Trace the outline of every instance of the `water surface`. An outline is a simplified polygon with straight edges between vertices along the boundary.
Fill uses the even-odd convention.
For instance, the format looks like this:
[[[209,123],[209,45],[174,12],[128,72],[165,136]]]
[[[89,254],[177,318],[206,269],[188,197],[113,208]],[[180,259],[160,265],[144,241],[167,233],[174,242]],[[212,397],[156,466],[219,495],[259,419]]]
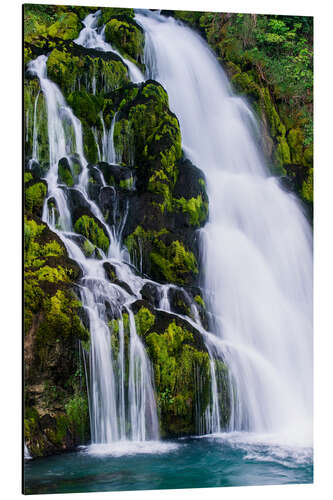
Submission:
[[[228,436],[208,437],[196,439],[182,439],[168,443],[148,442],[137,445],[128,442],[120,443],[102,448],[97,446],[81,448],[77,452],[44,458],[26,461],[25,466],[25,493],[30,494],[135,490],[188,488],[309,483],[313,482],[312,449],[294,446],[283,446],[262,441],[248,435],[236,433]]]

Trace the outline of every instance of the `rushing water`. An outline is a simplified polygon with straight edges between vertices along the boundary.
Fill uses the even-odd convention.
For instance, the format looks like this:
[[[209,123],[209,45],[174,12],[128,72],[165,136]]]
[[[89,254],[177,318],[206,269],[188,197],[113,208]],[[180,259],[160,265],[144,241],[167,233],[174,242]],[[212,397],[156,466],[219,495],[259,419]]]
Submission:
[[[204,254],[205,283],[211,310],[215,317],[214,331],[225,341],[221,346],[231,374],[233,401],[231,430],[278,433],[292,437],[296,431],[301,442],[311,445],[312,433],[312,249],[311,230],[296,199],[282,190],[275,178],[270,177],[256,144],[257,125],[254,117],[246,102],[233,94],[225,74],[205,42],[191,30],[173,19],[161,16],[157,13],[144,12],[136,14],[136,19],[143,27],[146,34],[145,55],[148,77],[158,80],[167,89],[171,109],[175,112],[180,122],[183,144],[188,156],[206,175],[210,207],[210,220],[202,232],[202,242]]]
[[[91,344],[88,357],[89,367],[89,402],[92,442],[102,444],[129,439],[136,441],[142,441],[148,439],[158,439],[158,423],[150,364],[142,344],[137,334],[132,311],[126,306],[133,301],[133,297],[120,287],[107,281],[103,265],[108,259],[122,268],[121,274],[134,289],[134,300],[140,296],[136,288],[138,279],[123,260],[125,253],[117,236],[116,228],[107,226],[97,205],[87,195],[88,171],[83,149],[81,124],[67,105],[58,87],[47,78],[47,56],[40,56],[29,65],[30,72],[38,77],[46,101],[48,114],[48,130],[50,150],[50,167],[46,177],[48,185],[48,196],[44,203],[43,218],[53,230],[57,232],[65,244],[70,256],[77,261],[83,271],[83,277],[80,284],[80,292],[82,304],[88,315]],[[110,249],[102,261],[86,258],[80,248],[72,239],[73,231],[70,211],[65,192],[58,178],[58,161],[64,157],[70,159],[70,155],[76,153],[83,169],[75,187],[84,200],[88,203],[92,212],[105,228],[110,240]],[[126,395],[124,390],[125,364],[123,359],[115,360],[111,345],[110,332],[106,310],[108,305],[122,321],[122,306],[126,307],[130,318],[129,338],[130,337],[129,389]],[[55,200],[57,211],[59,215],[55,224],[54,210],[49,210],[49,199]],[[73,132],[75,141],[72,141]]]

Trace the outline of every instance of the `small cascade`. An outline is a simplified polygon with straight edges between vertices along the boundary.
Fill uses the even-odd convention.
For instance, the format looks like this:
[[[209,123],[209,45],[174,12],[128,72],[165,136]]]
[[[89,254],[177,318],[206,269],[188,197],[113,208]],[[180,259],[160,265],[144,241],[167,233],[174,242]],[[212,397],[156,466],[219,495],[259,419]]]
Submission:
[[[37,127],[37,111],[38,101],[40,93],[40,91],[38,91],[35,101],[34,106],[34,110],[33,129],[33,143],[32,156],[32,160],[38,161],[38,146]]]
[[[48,116],[48,129],[50,148],[50,167],[46,176],[48,191],[43,210],[43,219],[59,236],[65,244],[69,256],[79,264],[83,273],[79,288],[80,299],[89,321],[90,339],[89,351],[84,355],[87,362],[87,384],[89,388],[89,403],[92,443],[97,444],[109,444],[121,440],[157,440],[159,435],[157,413],[150,363],[138,334],[130,304],[139,297],[139,290],[142,286],[142,280],[135,275],[124,259],[128,252],[122,248],[121,235],[126,219],[126,211],[120,228],[110,227],[106,223],[98,206],[88,197],[88,167],[83,151],[81,123],[74,115],[57,86],[47,78],[46,64],[47,56],[40,56],[29,64],[29,71],[38,77],[46,103]],[[79,246],[75,243],[70,210],[68,204],[65,191],[59,183],[58,174],[59,159],[67,158],[70,164],[73,153],[79,159],[82,169],[77,183],[74,187],[84,199],[93,214],[103,226],[111,244],[106,255],[99,249],[105,260],[86,258]],[[106,278],[103,264],[108,261],[113,263],[135,292],[134,296],[127,293],[123,288],[109,282]],[[118,318],[118,333],[110,325],[110,315]],[[112,335],[118,335],[119,353],[112,346]],[[129,332],[125,330],[123,310],[129,319]],[[129,352],[126,352],[125,335],[129,335]],[[50,200],[56,205],[56,209],[49,209]],[[127,370],[129,374],[128,385],[126,381]],[[59,216],[56,221],[55,210]]]
[[[24,460],[28,460],[32,459],[31,455],[25,442],[24,445]]]
[[[139,83],[145,80],[144,76],[138,67],[132,62],[121,55],[117,50],[112,47],[112,45],[105,41],[105,29],[104,25],[101,29],[97,27],[98,21],[101,11],[97,11],[96,13],[90,14],[82,21],[85,27],[80,33],[78,38],[74,42],[87,48],[99,50],[106,52],[112,52],[118,55],[124,63],[127,66],[130,80],[134,83]]]
[[[129,398],[130,414],[131,432],[132,440],[137,441],[146,440],[148,431],[155,439],[158,435],[158,423],[155,399],[153,390],[151,369],[149,361],[141,341],[138,337],[133,312],[127,308],[129,317],[130,342],[129,365]]]
[[[107,131],[105,125],[102,113],[100,115],[102,126],[103,131],[102,136],[102,160],[110,164],[117,164],[116,155],[114,144],[114,128],[115,126],[117,113],[114,114],[109,131]]]

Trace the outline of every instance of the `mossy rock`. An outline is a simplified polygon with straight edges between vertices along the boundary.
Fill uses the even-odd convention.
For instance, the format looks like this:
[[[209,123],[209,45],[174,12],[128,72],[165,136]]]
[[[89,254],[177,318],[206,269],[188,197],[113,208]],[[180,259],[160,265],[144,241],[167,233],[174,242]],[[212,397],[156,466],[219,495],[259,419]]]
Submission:
[[[207,352],[203,352],[192,346],[193,336],[189,331],[179,326],[175,322],[171,322],[162,334],[153,331],[146,336],[145,341],[149,355],[153,364],[157,394],[157,400],[160,413],[161,436],[178,436],[195,434],[197,430],[196,424],[198,417],[196,410],[199,402],[203,413],[209,403],[210,393],[210,378],[209,357]],[[196,375],[201,381],[200,387],[196,385]]]
[[[47,111],[45,99],[40,87],[38,79],[34,78],[29,80],[25,78],[24,83],[24,150],[25,162],[32,158],[33,154],[34,125],[36,124],[36,128],[35,132],[37,141],[36,156],[43,170],[46,170],[47,164],[49,160],[48,122],[47,115]]]
[[[47,69],[49,78],[59,85],[67,98],[77,87],[78,88],[92,94],[96,93],[96,95],[103,94],[128,83],[128,72],[127,68],[119,56],[111,52],[103,52],[92,49],[86,49],[71,42],[66,44],[64,41],[62,45],[57,44],[50,54],[47,61]]]
[[[106,41],[110,43],[113,46],[119,49],[124,56],[128,56],[138,62],[139,57],[143,55],[144,40],[144,36],[141,29],[136,24],[133,20],[128,21],[112,18],[107,23],[105,26],[105,35]]]
[[[83,26],[80,21],[78,16],[73,12],[64,12],[57,20],[57,21],[48,28],[48,32],[49,36],[54,37],[61,38],[65,40],[72,40],[77,38]]]
[[[77,219],[75,223],[74,228],[77,233],[81,234],[87,238],[91,243],[102,249],[105,254],[107,254],[110,243],[109,239],[105,231],[104,227],[100,224],[98,220],[92,216],[84,215]]]
[[[137,186],[139,190],[148,190],[157,195],[157,202],[162,212],[172,209],[171,200],[171,193],[177,178],[177,163],[181,156],[181,135],[178,121],[174,114],[170,112],[168,105],[168,97],[162,86],[156,82],[148,81],[140,86],[131,86],[139,90],[133,94],[129,93],[119,104],[119,114],[115,125],[114,134],[115,149],[122,162],[137,169],[139,173]],[[113,97],[116,104],[118,99],[118,93]]]
[[[101,10],[101,14],[98,20],[98,25],[101,26],[107,24],[107,23],[111,18],[116,17],[121,17],[126,19],[129,21],[133,19],[135,14],[133,9],[129,8],[103,7],[99,10]]]
[[[34,181],[33,179],[28,181],[25,185],[24,195],[25,201],[25,210],[29,213],[34,215],[41,216],[44,202],[47,192],[47,185],[46,181]]]
[[[134,232],[128,236],[125,242],[130,253],[134,259],[141,253],[141,258],[149,259],[146,265],[151,276],[158,281],[183,285],[191,282],[198,273],[198,268],[196,259],[193,253],[185,248],[183,243],[178,240],[174,240],[168,243],[168,239],[165,239],[168,233],[165,229],[159,232],[146,231],[139,225]]]

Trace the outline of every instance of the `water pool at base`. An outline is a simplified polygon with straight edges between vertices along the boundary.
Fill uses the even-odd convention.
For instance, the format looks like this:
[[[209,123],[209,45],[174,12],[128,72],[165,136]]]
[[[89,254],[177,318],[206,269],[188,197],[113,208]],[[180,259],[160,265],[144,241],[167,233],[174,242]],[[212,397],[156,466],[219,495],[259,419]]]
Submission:
[[[125,442],[106,447],[84,447],[75,452],[51,457],[25,461],[24,470],[25,494],[67,493],[84,492],[189,488],[312,483],[313,479],[313,471],[312,448],[282,446],[259,441],[240,434],[234,434],[227,437],[223,436],[195,439],[182,439],[170,442],[156,442],[137,445]]]

